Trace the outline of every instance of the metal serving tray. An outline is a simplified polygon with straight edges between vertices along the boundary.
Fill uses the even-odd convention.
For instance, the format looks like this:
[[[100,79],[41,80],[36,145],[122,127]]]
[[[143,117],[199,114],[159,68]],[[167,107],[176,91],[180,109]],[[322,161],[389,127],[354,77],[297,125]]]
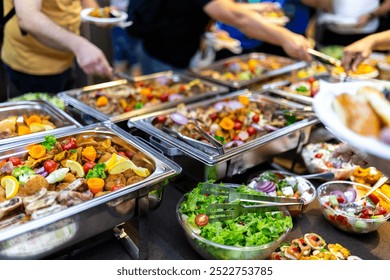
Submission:
[[[106,121],[108,120],[115,123],[125,120],[127,120],[132,117],[176,106],[180,103],[188,103],[211,97],[228,92],[228,88],[208,81],[203,80],[193,76],[180,73],[177,73],[170,71],[156,73],[149,75],[134,77],[127,76],[124,74],[119,74],[123,79],[110,82],[93,85],[67,91],[61,92],[57,96],[64,100],[67,104],[87,113],[100,121]],[[176,83],[185,82],[183,83],[188,83],[194,80],[198,80],[210,88],[210,91],[205,92],[173,101],[159,103],[154,105],[146,106],[142,108],[123,113],[115,114],[106,114],[78,100],[81,96],[100,89],[111,88],[117,87],[122,85],[126,85],[132,88],[137,88],[137,84],[140,82],[156,81],[170,79]],[[136,94],[141,94],[137,92]]]
[[[189,141],[182,141],[170,133],[167,133],[153,126],[152,122],[155,116],[169,114],[176,111],[176,107],[167,110],[156,112],[152,114],[133,118],[128,121],[128,126],[130,130],[134,128],[144,132],[147,136],[147,141],[162,150],[165,154],[176,162],[183,168],[183,172],[197,180],[207,180],[212,179],[217,180],[239,174],[254,166],[266,161],[278,154],[296,148],[299,144],[308,142],[312,126],[320,122],[316,117],[310,117],[247,142],[239,146],[225,149],[222,154],[206,145],[200,146]],[[300,109],[304,107],[303,105],[289,101],[285,99],[268,97],[264,95],[256,93],[252,93],[246,90],[242,90],[236,92],[230,93],[222,97],[218,97],[211,100],[194,103],[187,106],[190,110],[199,107],[208,107],[220,101],[236,97],[240,95],[247,95],[256,102],[269,102],[286,106],[292,109]]]
[[[180,173],[181,169],[178,165],[171,161],[139,139],[129,134],[114,124],[106,122],[75,129],[70,132],[56,134],[57,139],[79,136],[109,138],[115,143],[132,149],[143,155],[146,162],[153,167],[154,171],[145,179],[104,195],[67,208],[58,212],[42,218],[11,227],[0,229],[0,259],[37,259],[45,257],[113,228],[117,225],[138,216],[140,220],[146,216],[150,210],[154,209],[161,203],[162,195],[162,190],[168,179]],[[0,147],[0,160],[12,156],[23,156],[26,152],[26,147],[31,144],[40,142],[44,139],[7,145]],[[141,236],[138,238],[147,238],[147,236]]]
[[[12,143],[19,141],[24,141],[33,138],[42,137],[51,134],[60,133],[78,127],[82,125],[66,113],[45,100],[33,100],[31,101],[24,101],[10,102],[0,103],[0,120],[4,119],[11,116],[22,116],[25,114],[29,114],[50,115],[50,120],[56,127],[55,129],[39,132],[18,136],[0,139],[0,146],[5,144]]]
[[[192,68],[191,72],[200,77],[214,82],[219,83],[235,90],[240,89],[254,83],[268,79],[272,77],[276,76],[296,70],[307,66],[307,63],[303,61],[296,61],[290,58],[284,57],[263,53],[249,53],[251,54],[240,55],[217,61],[214,63],[208,66],[197,68]],[[226,67],[226,65],[239,62],[246,62],[250,59],[253,59],[261,61],[267,59],[273,59],[284,66],[280,68],[276,69],[268,69],[263,73],[253,78],[248,80],[238,81],[226,81],[216,78],[214,78],[204,73],[215,71],[219,73],[222,73]]]

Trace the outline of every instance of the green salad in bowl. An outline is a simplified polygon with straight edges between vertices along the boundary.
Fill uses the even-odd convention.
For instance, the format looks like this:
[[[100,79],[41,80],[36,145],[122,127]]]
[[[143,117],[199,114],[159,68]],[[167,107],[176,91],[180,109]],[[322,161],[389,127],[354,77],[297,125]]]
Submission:
[[[213,195],[206,195],[201,193],[202,183],[199,183],[197,187],[182,197],[179,202],[176,210],[178,221],[183,228],[186,236],[192,247],[205,259],[230,259],[234,260],[257,259],[266,259],[273,251],[284,239],[293,227],[292,219],[287,209],[280,211],[247,213],[233,219],[220,221],[209,221],[207,214],[207,207],[213,203],[224,203],[225,197]],[[234,189],[239,192],[259,195],[259,192],[252,189],[247,186],[243,185]],[[238,200],[230,203],[240,203]]]

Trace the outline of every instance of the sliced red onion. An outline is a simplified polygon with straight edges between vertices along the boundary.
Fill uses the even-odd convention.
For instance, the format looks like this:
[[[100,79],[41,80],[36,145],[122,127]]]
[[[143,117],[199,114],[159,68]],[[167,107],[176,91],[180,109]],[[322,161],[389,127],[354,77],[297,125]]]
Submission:
[[[216,103],[215,102],[214,107],[218,112],[224,109],[225,106],[227,106],[227,102],[221,101]]]
[[[268,131],[275,131],[279,129],[279,128],[276,127],[268,124],[264,124],[264,129],[266,129]]]
[[[35,173],[38,175],[40,175],[44,177],[48,176],[49,173],[45,170],[43,166],[42,167],[36,170]]]
[[[347,191],[344,192],[344,194],[346,197],[348,202],[351,203],[349,202],[354,202],[356,198],[357,194],[355,189],[351,188],[348,188]]]
[[[177,101],[183,99],[183,96],[179,94],[170,94],[168,98],[168,99],[170,102]]]
[[[263,192],[267,193],[272,192],[276,190],[276,187],[274,183],[270,181],[265,180],[265,181],[258,182],[255,186],[255,190],[256,189]]]
[[[225,144],[224,143],[224,148],[230,148],[239,146],[245,143],[244,141],[238,140],[234,140],[229,142]]]
[[[175,112],[176,113],[172,113],[169,115],[172,121],[178,124],[182,125],[186,125],[188,122],[188,121],[187,117],[179,113]]]
[[[228,104],[229,108],[233,110],[237,110],[243,108],[243,104],[240,102],[236,100],[230,100],[232,101],[228,101]]]
[[[339,190],[333,190],[335,191],[331,191],[330,194],[331,195],[335,195],[336,197],[340,197],[342,198],[344,202],[342,203],[347,203],[348,201],[347,197],[345,196],[344,192],[343,192]]]
[[[252,123],[251,127],[252,126],[253,127],[258,131],[265,131],[265,128],[264,127],[259,125],[260,124]]]

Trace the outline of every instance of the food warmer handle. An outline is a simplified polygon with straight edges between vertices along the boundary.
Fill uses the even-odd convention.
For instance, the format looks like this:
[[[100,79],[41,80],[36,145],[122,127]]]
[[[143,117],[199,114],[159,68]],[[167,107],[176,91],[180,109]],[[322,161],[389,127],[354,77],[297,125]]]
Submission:
[[[165,142],[165,143],[160,142],[159,140],[152,136],[150,136],[149,142],[150,140],[150,145],[157,149],[162,150],[165,155],[173,157],[174,156],[184,155],[183,154],[177,147],[174,147]]]

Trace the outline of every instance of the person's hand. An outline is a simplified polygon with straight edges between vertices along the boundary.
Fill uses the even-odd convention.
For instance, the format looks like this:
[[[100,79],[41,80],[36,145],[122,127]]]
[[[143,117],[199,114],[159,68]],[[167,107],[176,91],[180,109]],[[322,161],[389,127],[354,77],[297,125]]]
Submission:
[[[106,58],[103,52],[97,47],[88,41],[86,39],[83,43],[78,46],[75,52],[77,62],[81,69],[88,75],[97,75],[102,77],[106,77],[112,79],[113,75],[113,70]]]
[[[371,42],[370,37],[366,37],[349,45],[344,48],[343,52],[342,65],[346,72],[347,71],[351,69],[355,72],[358,66],[358,65],[370,56],[372,52],[373,42]]]
[[[290,56],[300,60],[311,61],[311,57],[309,53],[307,51],[308,48],[312,48],[310,43],[304,36],[296,34],[291,32],[286,38],[283,44],[282,43],[282,47],[286,53]]]
[[[333,154],[334,159],[340,156],[341,156],[344,162],[351,162],[356,165],[358,165],[364,168],[368,167],[368,160],[367,162],[368,155],[354,148],[350,145],[346,143],[340,143]]]

